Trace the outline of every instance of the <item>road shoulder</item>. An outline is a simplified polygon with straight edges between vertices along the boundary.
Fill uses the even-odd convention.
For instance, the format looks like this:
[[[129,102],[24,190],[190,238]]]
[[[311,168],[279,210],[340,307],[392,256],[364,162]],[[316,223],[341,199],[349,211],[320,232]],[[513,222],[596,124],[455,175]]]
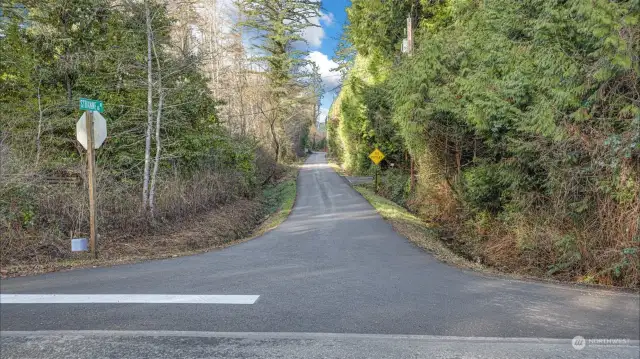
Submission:
[[[437,225],[426,222],[394,202],[377,194],[365,185],[356,185],[351,186],[364,197],[376,210],[383,218],[391,224],[396,232],[433,256],[440,261],[464,270],[469,270],[482,275],[532,282],[547,283],[573,287],[600,289],[618,292],[638,294],[638,291],[632,288],[615,287],[595,284],[559,281],[554,279],[529,276],[513,273],[502,272],[498,270],[470,260],[461,256],[448,247],[443,240]]]

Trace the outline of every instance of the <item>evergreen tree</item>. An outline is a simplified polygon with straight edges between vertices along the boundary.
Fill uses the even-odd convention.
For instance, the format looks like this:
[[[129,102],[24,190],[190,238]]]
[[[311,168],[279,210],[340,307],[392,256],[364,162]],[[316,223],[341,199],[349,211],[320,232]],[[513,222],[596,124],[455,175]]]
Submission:
[[[310,22],[310,18],[320,16],[319,9],[319,2],[314,0],[253,0],[243,2],[241,8],[245,18],[244,25],[252,31],[255,48],[260,52],[256,60],[266,65],[265,74],[270,83],[269,96],[267,107],[261,109],[269,124],[273,143],[274,155],[277,162],[281,159],[285,134],[285,123],[296,115],[295,108],[301,94],[306,98],[304,78],[313,78],[313,72],[309,70],[309,62],[306,58],[308,51],[304,49],[302,33],[307,28],[315,25]]]

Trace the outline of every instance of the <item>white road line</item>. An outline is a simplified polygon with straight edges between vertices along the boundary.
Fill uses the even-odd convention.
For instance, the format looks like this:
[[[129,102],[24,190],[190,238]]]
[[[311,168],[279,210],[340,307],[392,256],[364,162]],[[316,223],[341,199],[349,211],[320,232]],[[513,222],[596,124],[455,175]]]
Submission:
[[[126,303],[149,304],[254,304],[260,295],[189,295],[155,294],[0,294],[0,304],[92,304],[107,303],[122,304]]]

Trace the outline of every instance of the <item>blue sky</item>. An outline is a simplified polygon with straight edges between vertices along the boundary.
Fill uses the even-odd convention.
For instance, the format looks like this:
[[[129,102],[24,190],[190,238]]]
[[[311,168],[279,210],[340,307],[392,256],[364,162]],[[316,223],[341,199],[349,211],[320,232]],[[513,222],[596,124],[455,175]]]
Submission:
[[[320,70],[326,92],[322,100],[320,121],[324,121],[327,112],[334,98],[335,91],[328,91],[334,88],[339,84],[340,77],[338,73],[329,71],[337,66],[331,59],[333,56],[346,19],[346,14],[345,10],[350,4],[350,0],[322,0],[322,17],[319,19],[314,19],[321,27],[310,28],[305,32],[304,37],[309,42],[310,59],[318,65]]]

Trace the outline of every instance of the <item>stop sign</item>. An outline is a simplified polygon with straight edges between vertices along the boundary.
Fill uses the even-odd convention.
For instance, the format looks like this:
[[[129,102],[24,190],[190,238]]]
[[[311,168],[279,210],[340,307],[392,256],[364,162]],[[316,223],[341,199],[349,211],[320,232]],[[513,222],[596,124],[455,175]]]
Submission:
[[[107,136],[107,130],[106,121],[104,117],[98,112],[92,111],[94,139],[94,149],[98,148],[102,145],[105,140]],[[86,111],[81,117],[76,124],[76,134],[78,142],[87,150],[87,143],[86,118]]]

